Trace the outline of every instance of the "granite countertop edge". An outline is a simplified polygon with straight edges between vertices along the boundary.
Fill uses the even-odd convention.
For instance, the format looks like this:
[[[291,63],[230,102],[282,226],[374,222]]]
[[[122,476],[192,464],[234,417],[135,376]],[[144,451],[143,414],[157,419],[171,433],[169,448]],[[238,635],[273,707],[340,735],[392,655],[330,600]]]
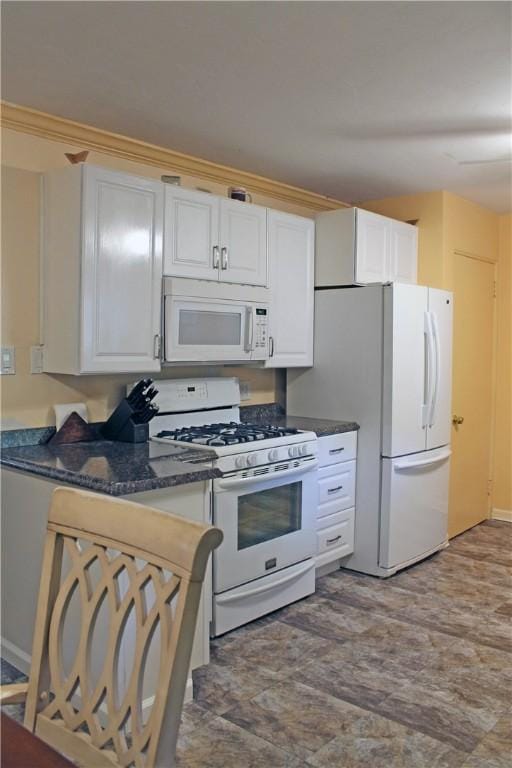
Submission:
[[[123,496],[143,492],[162,489],[214,479],[221,476],[221,472],[217,469],[206,467],[192,469],[188,472],[181,472],[157,478],[145,478],[140,480],[112,482],[86,474],[82,474],[63,469],[57,469],[18,458],[2,457],[1,464],[7,468],[25,472],[49,479],[60,481],[74,486],[115,496]]]

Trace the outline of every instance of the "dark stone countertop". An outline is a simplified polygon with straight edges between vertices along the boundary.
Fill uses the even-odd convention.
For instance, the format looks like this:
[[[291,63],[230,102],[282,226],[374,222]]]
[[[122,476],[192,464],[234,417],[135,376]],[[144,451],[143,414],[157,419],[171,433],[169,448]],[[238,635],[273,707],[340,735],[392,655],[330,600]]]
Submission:
[[[283,408],[275,403],[262,405],[241,407],[240,412],[241,421],[303,430],[315,432],[319,437],[358,430],[359,426],[356,422],[321,419],[310,417],[294,416],[286,414]]]
[[[213,451],[176,447],[154,442],[136,444],[100,440],[55,446],[39,444],[2,448],[1,464],[5,467],[27,472],[68,484],[115,496],[125,495],[207,480],[220,476],[219,470],[214,469],[211,462],[214,456]]]

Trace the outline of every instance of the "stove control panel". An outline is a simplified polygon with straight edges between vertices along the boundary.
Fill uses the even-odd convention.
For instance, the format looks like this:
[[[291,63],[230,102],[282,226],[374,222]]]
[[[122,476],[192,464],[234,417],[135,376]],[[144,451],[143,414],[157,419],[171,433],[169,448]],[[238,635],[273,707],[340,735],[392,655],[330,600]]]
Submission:
[[[314,457],[317,453],[317,446],[315,441],[311,441],[288,446],[282,446],[270,449],[245,451],[236,455],[222,456],[217,459],[216,466],[224,473],[229,473],[235,471],[246,470],[271,464],[275,464],[280,462],[285,463],[290,461],[290,459],[303,459],[307,457]]]

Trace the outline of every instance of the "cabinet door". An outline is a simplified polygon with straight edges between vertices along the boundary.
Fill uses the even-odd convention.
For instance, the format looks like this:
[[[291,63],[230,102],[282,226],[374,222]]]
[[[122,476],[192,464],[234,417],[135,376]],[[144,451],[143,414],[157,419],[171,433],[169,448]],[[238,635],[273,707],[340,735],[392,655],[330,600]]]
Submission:
[[[391,227],[390,258],[390,269],[389,280],[404,283],[417,283],[417,254],[418,232],[417,227],[400,221],[391,220]]]
[[[357,208],[356,227],[355,273],[355,283],[382,283],[389,281],[389,258],[391,221],[386,217],[363,210]]]
[[[155,371],[160,369],[160,361],[154,338],[160,334],[161,281],[162,273],[163,184],[99,168],[84,166],[82,213],[83,239],[82,263],[81,371],[85,373],[100,372],[124,372]]]
[[[271,298],[269,323],[270,355],[266,365],[270,367],[304,367],[313,365],[314,282],[314,221],[304,218],[271,210],[268,215],[269,231],[269,261]]]
[[[212,194],[165,185],[164,242],[164,274],[169,275],[218,281],[220,255],[219,248],[219,198]]]
[[[221,260],[220,281],[263,286],[267,285],[267,209],[263,207],[230,199],[220,199],[220,232]]]

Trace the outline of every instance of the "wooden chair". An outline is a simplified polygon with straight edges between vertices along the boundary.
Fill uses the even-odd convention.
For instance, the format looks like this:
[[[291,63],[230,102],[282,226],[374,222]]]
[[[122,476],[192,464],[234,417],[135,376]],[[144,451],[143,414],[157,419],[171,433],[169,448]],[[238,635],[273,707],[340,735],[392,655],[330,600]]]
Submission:
[[[209,555],[222,539],[220,530],[134,503],[67,488],[57,488],[53,495],[47,526],[29,680],[27,685],[4,686],[1,700],[11,702],[26,699],[25,726],[81,766],[118,766],[138,768],[169,767],[175,765],[175,749],[185,692],[202,584]],[[142,709],[142,685],[148,648],[158,626],[160,635],[158,680],[149,717],[144,720]],[[74,660],[67,675],[63,666],[63,627],[70,602],[75,592],[79,596],[81,620]],[[95,683],[91,677],[91,643],[98,613],[108,607],[109,621],[100,676]],[[127,676],[124,693],[119,694],[118,663],[123,634],[128,624],[135,627],[133,662]],[[63,572],[64,552],[71,565],[68,573]],[[148,585],[152,585],[152,605],[147,604]],[[91,568],[100,575],[93,584]],[[121,574],[126,590],[120,589]]]

